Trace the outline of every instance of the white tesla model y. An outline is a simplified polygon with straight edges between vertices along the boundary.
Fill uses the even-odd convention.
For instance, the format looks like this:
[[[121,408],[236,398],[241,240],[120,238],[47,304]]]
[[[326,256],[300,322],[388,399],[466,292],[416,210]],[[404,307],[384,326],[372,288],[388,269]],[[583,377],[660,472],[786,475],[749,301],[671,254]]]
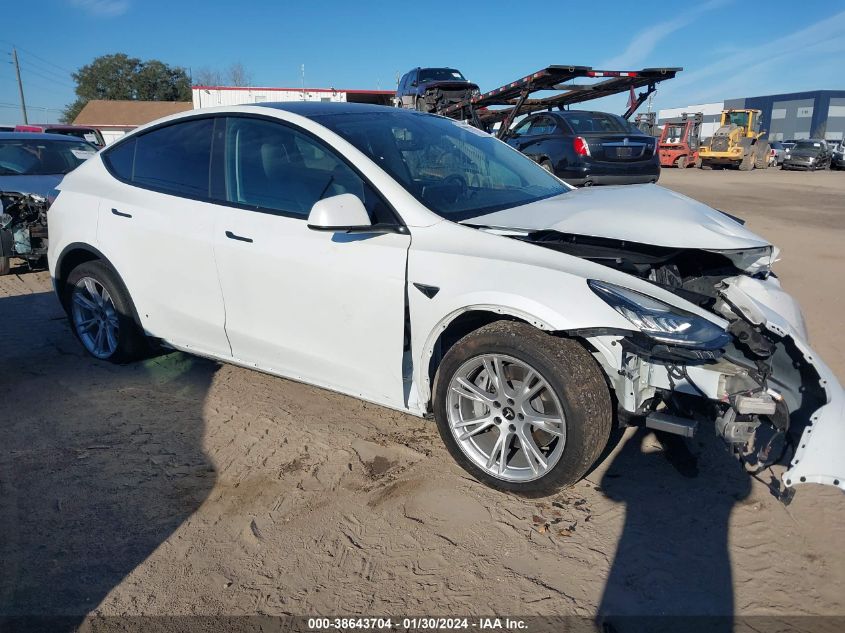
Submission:
[[[67,176],[49,213],[49,261],[56,291],[83,346],[98,359],[125,363],[143,352],[149,338],[176,349],[310,383],[420,416],[433,416],[450,453],[470,474],[493,486],[518,492],[551,489],[577,482],[601,454],[614,424],[637,424],[690,437],[703,419],[751,464],[763,465],[782,457],[793,436],[795,449],[781,488],[786,498],[802,481],[845,487],[845,395],[835,377],[809,345],[801,311],[770,270],[778,250],[733,217],[654,185],[574,190],[515,150],[475,128],[441,117],[400,109],[351,104],[295,103],[254,105],[198,110],[159,120],[127,135]]]

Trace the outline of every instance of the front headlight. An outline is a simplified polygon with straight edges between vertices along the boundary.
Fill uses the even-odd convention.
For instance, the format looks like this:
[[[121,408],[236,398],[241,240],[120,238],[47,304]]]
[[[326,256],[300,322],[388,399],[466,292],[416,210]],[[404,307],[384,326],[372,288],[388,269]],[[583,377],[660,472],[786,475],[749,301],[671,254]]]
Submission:
[[[722,347],[730,341],[730,336],[723,329],[709,321],[641,293],[605,282],[594,280],[588,280],[588,284],[595,293],[639,329],[639,331],[651,338],[662,343],[697,348],[714,349]]]

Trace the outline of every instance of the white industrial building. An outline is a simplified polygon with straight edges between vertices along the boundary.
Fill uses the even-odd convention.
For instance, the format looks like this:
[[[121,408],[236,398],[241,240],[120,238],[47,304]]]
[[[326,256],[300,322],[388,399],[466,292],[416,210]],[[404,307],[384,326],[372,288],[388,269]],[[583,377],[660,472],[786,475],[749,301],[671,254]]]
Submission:
[[[394,91],[321,88],[289,88],[255,87],[205,86],[192,86],[193,107],[199,108],[228,105],[238,105],[271,102],[305,101],[350,102],[389,105],[393,104]]]
[[[681,117],[683,113],[703,113],[703,120],[701,134],[701,139],[710,138],[714,134],[719,127],[721,113],[724,108],[724,102],[697,104],[680,107],[659,110],[657,124],[661,130],[666,122],[680,121]]]

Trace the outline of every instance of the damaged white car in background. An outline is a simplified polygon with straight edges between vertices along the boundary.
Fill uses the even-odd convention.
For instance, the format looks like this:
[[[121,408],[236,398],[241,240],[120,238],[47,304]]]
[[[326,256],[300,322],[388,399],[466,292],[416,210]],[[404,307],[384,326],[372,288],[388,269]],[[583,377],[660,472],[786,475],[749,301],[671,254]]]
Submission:
[[[170,117],[134,131],[67,176],[50,211],[50,266],[55,286],[80,342],[98,359],[124,362],[144,353],[144,340],[318,385],[418,415],[432,415],[451,454],[473,476],[498,488],[520,491],[551,490],[580,480],[605,448],[613,424],[642,426],[687,437],[702,432],[717,432],[752,470],[791,456],[779,494],[788,501],[796,484],[810,482],[844,487],[845,399],[840,383],[810,347],[801,311],[771,270],[778,251],[731,216],[654,185],[574,190],[504,143],[461,123],[423,113],[355,104],[290,103],[214,108]]]

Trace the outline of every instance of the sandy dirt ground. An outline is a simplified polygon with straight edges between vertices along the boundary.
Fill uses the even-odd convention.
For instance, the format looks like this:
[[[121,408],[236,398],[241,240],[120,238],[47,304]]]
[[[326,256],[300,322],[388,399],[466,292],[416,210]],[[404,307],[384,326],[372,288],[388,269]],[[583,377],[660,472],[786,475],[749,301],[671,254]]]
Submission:
[[[599,466],[574,488],[543,498],[528,499],[496,492],[472,480],[447,456],[433,423],[294,382],[173,352],[128,366],[115,366],[86,358],[67,326],[45,273],[18,271],[0,283],[0,615],[31,614],[430,614],[742,614],[845,614],[845,499],[837,489],[804,486],[788,508],[773,498],[767,485],[780,469],[751,480],[706,431],[690,445],[697,460],[680,462],[650,433],[630,430],[615,440]],[[783,247],[778,274],[805,307],[814,346],[845,380],[843,315],[845,293],[845,173],[736,172],[665,171],[660,183],[747,219],[750,227]]]

